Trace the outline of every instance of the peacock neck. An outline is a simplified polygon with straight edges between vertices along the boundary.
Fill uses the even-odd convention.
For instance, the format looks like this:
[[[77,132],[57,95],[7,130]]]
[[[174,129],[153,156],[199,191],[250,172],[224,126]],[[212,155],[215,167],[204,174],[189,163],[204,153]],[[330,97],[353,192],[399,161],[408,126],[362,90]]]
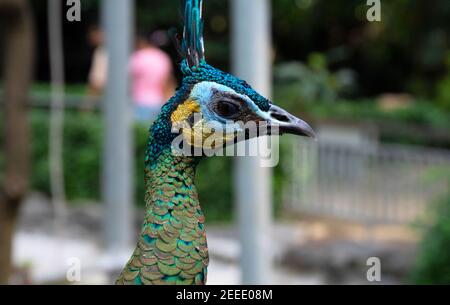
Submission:
[[[170,149],[162,150],[160,155],[146,165],[145,179],[146,189],[145,196],[146,208],[144,221],[136,250],[119,278],[117,283],[158,284],[168,284],[172,283],[185,284],[203,284],[206,280],[206,270],[208,263],[208,253],[204,223],[205,219],[199,204],[198,196],[194,182],[195,176],[195,170],[199,160],[193,157],[175,156]]]
[[[164,223],[165,218],[174,217],[180,220],[195,219],[198,215],[203,221],[203,213],[191,215],[187,212],[180,215],[176,212],[194,209],[201,211],[197,191],[195,185],[195,175],[198,159],[192,157],[176,156],[169,150],[164,150],[158,158],[147,165],[145,171],[145,194],[146,214],[144,225],[144,229],[149,223],[153,223],[156,220]]]
[[[171,209],[176,205],[172,200],[166,201],[163,199],[175,199],[178,195],[182,194],[192,199],[190,202],[198,205],[198,198],[195,186],[195,173],[198,160],[193,157],[179,156],[174,155],[168,148],[160,154],[158,158],[148,163],[145,168],[145,186],[146,190],[145,197],[146,208],[147,212],[151,212],[153,207],[158,206],[166,206]]]

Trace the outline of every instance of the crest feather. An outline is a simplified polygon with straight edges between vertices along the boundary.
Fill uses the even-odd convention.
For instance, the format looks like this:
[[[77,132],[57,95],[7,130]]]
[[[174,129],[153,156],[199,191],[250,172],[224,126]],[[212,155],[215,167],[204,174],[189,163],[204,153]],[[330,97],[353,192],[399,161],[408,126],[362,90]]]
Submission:
[[[185,12],[184,13],[184,25],[183,36],[181,46],[181,51],[183,56],[187,61],[190,69],[196,70],[204,59],[203,21],[202,16],[202,0],[183,0]]]

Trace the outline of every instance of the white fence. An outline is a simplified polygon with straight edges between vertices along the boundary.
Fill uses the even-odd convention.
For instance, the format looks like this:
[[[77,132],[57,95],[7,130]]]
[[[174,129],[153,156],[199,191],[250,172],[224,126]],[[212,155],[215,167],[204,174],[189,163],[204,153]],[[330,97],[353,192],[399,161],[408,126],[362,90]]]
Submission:
[[[369,223],[409,223],[424,213],[425,208],[434,202],[448,190],[449,182],[445,178],[450,172],[450,151],[413,146],[378,144],[357,131],[335,132],[319,132],[319,142],[314,142],[296,139],[292,141],[289,168],[290,181],[285,193],[285,201],[289,209],[307,215],[324,216]]]

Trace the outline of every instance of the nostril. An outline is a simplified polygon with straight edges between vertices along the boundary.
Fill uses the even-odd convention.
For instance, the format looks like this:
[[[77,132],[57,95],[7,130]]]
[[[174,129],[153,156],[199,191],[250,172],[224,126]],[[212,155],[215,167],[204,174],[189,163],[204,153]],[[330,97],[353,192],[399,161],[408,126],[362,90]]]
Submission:
[[[284,122],[290,122],[290,121],[289,117],[283,114],[275,113],[271,113],[271,117],[279,121]]]

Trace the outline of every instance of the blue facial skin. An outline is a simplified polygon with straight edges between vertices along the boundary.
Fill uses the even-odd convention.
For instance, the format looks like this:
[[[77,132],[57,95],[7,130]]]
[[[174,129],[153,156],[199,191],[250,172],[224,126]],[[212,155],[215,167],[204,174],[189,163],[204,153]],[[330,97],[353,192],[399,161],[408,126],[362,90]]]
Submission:
[[[197,68],[190,68],[186,60],[183,60],[181,64],[181,70],[184,76],[181,85],[177,90],[176,94],[162,107],[160,114],[150,129],[150,134],[146,156],[146,163],[150,162],[158,157],[164,148],[168,147],[176,135],[172,131],[172,124],[170,118],[171,115],[178,105],[182,103],[188,98],[191,91],[195,84],[205,81],[221,84],[232,89],[238,93],[248,97],[262,111],[267,112],[271,105],[270,101],[259,94],[244,81],[234,76],[219,70],[209,65],[203,60]]]

